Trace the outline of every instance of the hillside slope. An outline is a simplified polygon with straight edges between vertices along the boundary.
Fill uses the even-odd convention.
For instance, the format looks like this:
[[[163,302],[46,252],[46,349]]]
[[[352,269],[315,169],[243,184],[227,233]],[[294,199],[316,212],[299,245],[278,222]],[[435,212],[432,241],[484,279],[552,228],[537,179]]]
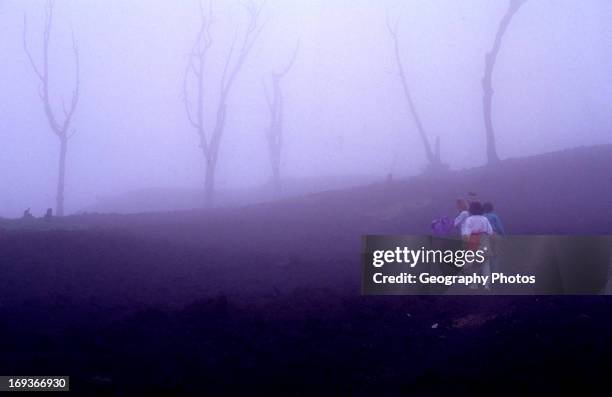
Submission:
[[[359,296],[361,235],[379,233],[427,233],[432,217],[455,214],[454,199],[474,191],[480,199],[494,201],[509,233],[612,233],[612,146],[601,146],[504,161],[497,167],[456,171],[435,179],[422,177],[323,193],[247,207],[125,215],[91,214],[52,220],[2,220],[0,235],[0,317],[11,321],[0,322],[4,359],[0,363],[0,373],[42,374],[48,373],[71,374],[71,389],[92,395],[153,394],[200,395],[204,384],[209,392],[273,385],[275,393],[294,394],[296,386],[308,395],[310,390],[346,392],[357,395],[404,390],[418,394],[471,393],[477,383],[489,389],[497,381],[519,386],[529,382],[531,390],[561,391],[569,383],[605,383],[604,370],[612,365],[610,302],[607,297],[365,297]]]
[[[48,222],[40,220],[20,221],[4,221],[0,255],[13,262],[13,271],[32,265],[32,274],[54,272],[55,276],[66,273],[67,281],[70,276],[67,263],[73,263],[83,275],[98,280],[100,272],[122,278],[121,283],[109,283],[116,286],[130,280],[134,285],[145,284],[152,288],[163,288],[167,293],[189,299],[191,291],[225,290],[243,291],[325,284],[340,284],[355,290],[359,288],[361,236],[367,234],[428,234],[431,220],[442,215],[455,215],[454,200],[474,191],[480,199],[493,201],[510,234],[612,234],[612,146],[598,146],[505,161],[495,168],[482,168],[453,172],[435,179],[422,177],[316,194],[246,207],[127,215],[98,214],[73,216]],[[36,289],[39,295],[63,288],[43,283]],[[13,297],[29,293],[27,289],[14,288],[21,282],[13,283]],[[178,283],[171,288],[164,284],[169,276]],[[144,302],[155,297],[153,293],[142,297]],[[52,262],[52,267],[33,264]],[[127,290],[132,294],[146,289]]]

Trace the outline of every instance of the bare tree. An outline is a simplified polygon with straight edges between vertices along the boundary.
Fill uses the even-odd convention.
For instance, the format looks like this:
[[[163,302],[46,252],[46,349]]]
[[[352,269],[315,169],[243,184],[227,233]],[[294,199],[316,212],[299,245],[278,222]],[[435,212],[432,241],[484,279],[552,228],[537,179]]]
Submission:
[[[49,89],[49,45],[53,19],[54,1],[49,0],[45,8],[45,21],[43,33],[43,50],[42,67],[38,66],[27,46],[27,18],[24,13],[23,45],[33,70],[40,81],[39,95],[43,104],[46,116],[52,131],[58,137],[60,144],[59,164],[56,199],[56,214],[63,217],[64,211],[64,201],[66,158],[69,140],[73,137],[76,131],[71,126],[79,98],[80,78],[80,72],[79,53],[73,31],[72,34],[72,48],[75,60],[75,87],[72,93],[71,104],[67,106],[62,98],[62,110],[63,121],[56,115],[51,104],[51,99]]]
[[[293,66],[297,56],[299,48],[299,41],[289,62],[282,71],[271,71],[272,94],[269,95],[265,80],[264,87],[266,98],[270,113],[270,123],[266,138],[268,145],[269,155],[272,171],[272,178],[275,196],[279,197],[281,193],[281,173],[280,169],[282,148],[283,144],[283,127],[284,105],[284,99],[281,84],[282,79],[286,76]]]
[[[205,65],[213,42],[211,34],[211,26],[213,22],[212,2],[206,12],[200,3],[201,24],[186,66],[184,80],[184,103],[188,119],[191,125],[195,130],[199,138],[199,145],[206,162],[205,184],[205,203],[206,207],[213,206],[215,177],[220,145],[225,130],[227,106],[227,100],[236,78],[263,28],[259,23],[260,16],[264,3],[258,5],[252,2],[244,6],[248,15],[248,25],[239,43],[237,31],[234,37],[225,60],[221,81],[219,96],[216,106],[216,115],[211,135],[207,133],[204,114],[205,109],[204,98],[206,88]],[[190,103],[188,90],[190,77],[196,80],[196,95],[195,106]]]
[[[509,7],[503,17],[497,30],[493,46],[490,52],[485,55],[485,67],[484,76],[482,80],[483,92],[483,107],[486,136],[486,140],[487,160],[489,164],[494,164],[500,161],[497,153],[495,137],[492,120],[492,100],[494,92],[492,85],[492,76],[497,57],[500,50],[503,37],[513,17],[526,0],[510,0]]]
[[[398,28],[399,20],[392,26],[387,15],[387,28],[393,40],[394,46],[394,53],[400,79],[405,97],[408,104],[410,112],[413,118],[422,141],[426,156],[430,166],[433,169],[438,169],[441,165],[439,146],[439,138],[436,139],[436,151],[434,152],[431,147],[427,134],[424,128],[411,95],[408,85],[406,76],[399,49],[399,40],[397,32]]]

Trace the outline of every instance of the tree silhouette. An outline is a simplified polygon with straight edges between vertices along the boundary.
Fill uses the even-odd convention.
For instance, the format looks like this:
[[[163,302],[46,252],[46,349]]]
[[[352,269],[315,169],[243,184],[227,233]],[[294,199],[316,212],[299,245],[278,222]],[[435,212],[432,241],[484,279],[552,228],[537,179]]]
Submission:
[[[492,77],[494,68],[501,46],[502,40],[513,17],[526,0],[510,0],[509,6],[501,21],[496,34],[492,49],[485,56],[485,67],[484,76],[482,80],[483,92],[483,108],[486,138],[486,147],[488,164],[494,164],[500,161],[497,152],[495,134],[492,121],[492,100],[494,92],[492,85]]]
[[[264,80],[264,87],[266,98],[270,113],[270,124],[267,133],[267,139],[269,156],[272,170],[272,178],[275,196],[279,197],[281,193],[281,173],[280,169],[283,140],[284,99],[281,84],[282,79],[286,76],[293,66],[295,62],[299,48],[299,41],[289,62],[282,71],[272,71],[271,76],[272,92],[270,96]]]
[[[240,43],[238,43],[238,32],[234,37],[225,60],[221,82],[220,94],[216,106],[216,115],[211,135],[207,133],[204,115],[204,98],[206,87],[205,65],[213,42],[211,34],[211,26],[213,22],[212,2],[206,12],[200,4],[201,23],[186,67],[184,79],[184,101],[186,113],[190,124],[195,130],[199,138],[199,145],[206,162],[205,182],[205,206],[209,207],[213,205],[215,178],[220,146],[225,129],[227,109],[227,100],[236,78],[263,28],[259,23],[260,16],[263,6],[252,2],[244,5],[248,18],[248,23]],[[195,106],[190,103],[188,90],[190,77],[195,78],[196,82],[196,95]]]
[[[38,66],[27,46],[27,18],[24,13],[23,45],[33,70],[40,81],[40,86],[39,95],[44,107],[46,116],[52,131],[58,138],[60,145],[59,164],[56,199],[56,209],[57,215],[64,216],[64,199],[66,164],[66,157],[69,139],[75,134],[75,130],[70,131],[75,111],[79,100],[80,74],[79,52],[75,41],[74,32],[72,32],[72,46],[75,62],[75,78],[76,82],[68,108],[62,98],[63,121],[58,117],[52,107],[49,86],[49,45],[53,20],[54,1],[49,0],[45,8],[45,20],[43,32],[43,48],[42,67]]]
[[[387,26],[389,33],[392,38],[394,46],[394,54],[403,91],[405,98],[421,139],[430,168],[430,169],[435,170],[440,168],[441,164],[439,144],[439,138],[436,139],[436,151],[434,152],[431,147],[429,139],[415,105],[409,88],[399,49],[399,40],[397,32],[398,28],[399,20],[392,26],[387,15]]]

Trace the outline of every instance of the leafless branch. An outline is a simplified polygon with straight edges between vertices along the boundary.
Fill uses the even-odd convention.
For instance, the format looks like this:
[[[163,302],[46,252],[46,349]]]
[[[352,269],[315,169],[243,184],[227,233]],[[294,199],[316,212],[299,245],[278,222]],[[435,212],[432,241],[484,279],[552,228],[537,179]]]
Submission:
[[[27,16],[24,12],[23,25],[24,25],[23,32],[23,46],[32,68],[37,76],[41,81],[45,80],[43,75],[38,68],[29,50],[27,43]]]
[[[37,65],[27,45],[27,17],[24,13],[24,20],[23,41],[24,49],[34,72],[40,81],[39,96],[43,103],[45,112],[52,130],[58,137],[66,138],[68,130],[77,106],[79,98],[80,82],[80,66],[79,53],[74,34],[72,31],[73,54],[75,59],[75,66],[76,80],[69,108],[62,99],[62,109],[64,117],[63,122],[59,122],[52,108],[49,90],[49,46],[53,21],[54,5],[54,0],[49,0],[45,7],[45,17],[43,33],[43,48],[42,69]]]
[[[262,81],[262,85],[263,85],[266,102],[271,112],[273,112],[273,105],[272,100],[266,83],[265,78]]]
[[[74,34],[74,31],[71,32],[72,41],[72,45],[73,53],[75,61],[75,86],[73,91],[69,109],[67,111],[62,99],[63,108],[65,117],[62,129],[65,134],[69,127],[75,112],[79,100],[80,90],[80,59],[78,47],[76,41]]]
[[[75,129],[73,129],[70,134],[69,134],[67,138],[68,140],[72,139],[77,132],[77,130]]]
[[[221,80],[221,97],[224,97],[228,83],[226,82],[229,68],[232,60],[234,51],[238,36],[238,29],[236,29],[227,57],[225,62]]]
[[[394,25],[392,26],[390,22],[389,15],[388,11],[387,10],[386,17],[386,22],[387,28],[389,32],[392,37],[397,38],[397,33],[399,22],[399,18],[397,19],[396,20]]]
[[[265,1],[258,5],[254,2],[250,2],[243,5],[247,12],[248,16],[248,24],[243,39],[242,44],[235,63],[228,76],[227,74],[236,43],[237,35],[234,38],[230,52],[228,56],[224,70],[224,77],[222,81],[221,97],[223,102],[228,94],[238,73],[242,67],[245,60],[249,54],[254,44],[257,40],[263,29],[266,24],[259,24],[260,15],[265,3]]]
[[[294,64],[300,47],[301,41],[302,40],[298,40],[292,56],[289,62],[285,68],[279,73],[276,74],[280,77],[283,77],[290,71]]]
[[[200,128],[199,127],[192,114],[190,107],[189,99],[188,94],[188,89],[187,85],[189,72],[189,65],[186,69],[185,74],[183,88],[183,101],[185,108],[186,113],[188,120],[192,127],[196,129],[196,130]]]
[[[399,40],[397,32],[399,20],[392,26],[389,20],[389,16],[387,12],[386,18],[386,22],[389,33],[393,40],[394,54],[404,94],[423,144],[429,162],[433,164],[435,161],[435,157],[433,153],[426,133],[423,126],[410,92],[401,58],[399,46]]]
[[[188,120],[190,124],[196,131],[200,139],[200,146],[206,154],[208,151],[208,146],[203,117],[204,95],[204,70],[207,59],[208,52],[212,44],[212,38],[210,32],[213,19],[212,1],[211,0],[207,13],[200,1],[200,11],[201,19],[200,26],[190,53],[185,71],[183,83],[183,100]],[[194,113],[189,98],[189,92],[188,88],[189,84],[190,73],[195,76],[197,84],[196,96],[197,95],[195,114]]]

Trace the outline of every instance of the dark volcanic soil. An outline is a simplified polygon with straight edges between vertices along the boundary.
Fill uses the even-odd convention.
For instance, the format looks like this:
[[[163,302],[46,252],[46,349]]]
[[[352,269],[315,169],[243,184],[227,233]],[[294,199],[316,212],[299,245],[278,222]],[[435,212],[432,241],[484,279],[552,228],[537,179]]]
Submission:
[[[239,388],[252,393],[254,386],[292,393],[318,390],[356,394],[410,392],[419,395],[445,392],[502,394],[520,387],[549,392],[562,390],[570,383],[605,383],[603,372],[612,365],[612,321],[609,314],[612,302],[606,297],[361,297],[359,292],[361,235],[427,233],[432,218],[454,214],[454,199],[471,191],[496,204],[510,234],[612,234],[612,146],[600,146],[502,162],[497,168],[468,170],[434,178],[421,177],[242,208],[135,215],[80,215],[52,221],[0,221],[0,375],[71,375],[71,389],[92,394],[195,394]],[[492,389],[495,382],[504,382],[504,389]]]

